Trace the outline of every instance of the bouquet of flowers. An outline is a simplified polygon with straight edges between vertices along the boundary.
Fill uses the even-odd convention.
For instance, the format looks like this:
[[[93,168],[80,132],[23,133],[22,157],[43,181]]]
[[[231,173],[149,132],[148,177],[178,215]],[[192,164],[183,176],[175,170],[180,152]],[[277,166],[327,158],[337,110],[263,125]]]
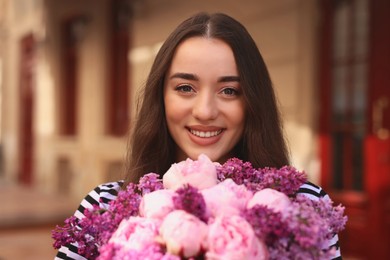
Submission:
[[[91,210],[85,210],[85,218],[79,219],[73,216],[67,219],[62,227],[57,226],[53,233],[55,249],[71,243],[77,244],[79,253],[89,259],[160,259],[169,260],[192,259],[330,259],[334,253],[334,249],[329,247],[328,242],[333,236],[344,228],[347,220],[342,205],[334,206],[330,198],[321,198],[313,200],[297,191],[307,180],[305,174],[289,166],[279,168],[253,168],[249,162],[244,162],[236,158],[232,158],[222,165],[212,162],[206,155],[200,155],[197,161],[189,159],[175,164],[164,174],[162,179],[155,173],[146,174],[137,184],[130,183],[124,190],[119,191],[117,199],[110,202],[109,209],[102,209],[97,206]]]

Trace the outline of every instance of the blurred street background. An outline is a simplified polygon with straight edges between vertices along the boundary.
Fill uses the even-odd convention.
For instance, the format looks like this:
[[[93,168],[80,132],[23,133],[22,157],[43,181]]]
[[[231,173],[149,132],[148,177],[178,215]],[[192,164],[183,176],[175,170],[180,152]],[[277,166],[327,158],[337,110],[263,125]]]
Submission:
[[[336,203],[343,203],[349,218],[346,229],[339,235],[343,256],[353,259],[390,259],[390,18],[390,0],[188,0],[0,0],[0,199],[0,260],[37,259],[52,259],[55,253],[51,245],[50,231],[74,212],[82,198],[98,184],[124,178],[123,167],[127,145],[127,134],[135,116],[137,95],[145,80],[157,51],[170,32],[184,19],[198,11],[225,12],[240,21],[252,35],[268,67],[280,105],[286,137],[291,151],[291,164],[307,173],[310,181],[322,186]]]
[[[34,260],[53,259],[56,252],[51,245],[53,241],[51,237],[51,231],[57,225],[62,224],[64,219],[72,214],[75,209],[75,205],[71,205],[65,196],[50,196],[30,187],[26,187],[3,182],[0,181],[0,197],[2,198],[0,220],[0,260],[7,260],[29,259]]]

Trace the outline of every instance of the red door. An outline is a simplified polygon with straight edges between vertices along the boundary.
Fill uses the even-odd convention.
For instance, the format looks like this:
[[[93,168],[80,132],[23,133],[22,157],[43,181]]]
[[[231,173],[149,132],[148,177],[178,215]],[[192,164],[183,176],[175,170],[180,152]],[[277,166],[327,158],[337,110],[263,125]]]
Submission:
[[[340,235],[340,242],[343,255],[361,259],[390,259],[390,139],[389,135],[390,119],[390,0],[370,0],[329,1],[323,0],[322,5],[323,15],[321,47],[320,75],[321,95],[320,140],[321,162],[321,184],[336,202],[344,204],[349,218],[346,229]]]
[[[33,105],[34,97],[34,70],[35,48],[35,41],[32,34],[30,34],[21,39],[20,43],[19,86],[19,93],[20,97],[19,102],[20,106],[19,137],[19,165],[18,174],[19,180],[22,184],[31,185],[33,181],[33,152],[34,148],[33,141],[33,111],[34,103]]]
[[[370,56],[369,99],[369,125],[368,134],[365,139],[365,189],[367,193],[369,202],[368,207],[368,219],[370,223],[370,227],[367,234],[371,241],[368,244],[371,256],[377,259],[390,259],[390,130],[390,22],[390,1],[386,0],[376,0],[371,3],[373,11],[371,20],[372,26]]]

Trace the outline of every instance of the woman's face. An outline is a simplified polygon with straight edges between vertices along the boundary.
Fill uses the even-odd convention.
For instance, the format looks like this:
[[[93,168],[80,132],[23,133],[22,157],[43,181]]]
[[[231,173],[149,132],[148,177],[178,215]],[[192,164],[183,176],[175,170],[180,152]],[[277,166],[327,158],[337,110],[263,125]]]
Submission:
[[[244,130],[245,112],[244,102],[238,72],[233,53],[229,45],[220,40],[200,37],[192,37],[181,43],[177,48],[170,67],[165,78],[164,87],[164,99],[166,119],[169,131],[177,146],[176,161],[182,161],[189,157],[194,160],[202,153],[207,155],[213,161],[218,161],[222,163],[228,158],[233,156],[232,150],[242,136]]]

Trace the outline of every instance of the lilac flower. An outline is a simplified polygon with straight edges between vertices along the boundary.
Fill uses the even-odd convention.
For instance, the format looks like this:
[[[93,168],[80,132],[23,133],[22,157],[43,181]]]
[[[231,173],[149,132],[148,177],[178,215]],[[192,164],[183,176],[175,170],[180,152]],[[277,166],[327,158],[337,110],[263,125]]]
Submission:
[[[148,173],[141,177],[139,181],[138,188],[141,192],[142,195],[144,195],[153,191],[163,189],[163,184],[158,174],[154,173]]]
[[[54,240],[53,246],[55,249],[59,249],[60,247],[64,245],[69,244],[76,242],[74,234],[74,232],[78,232],[77,225],[78,220],[75,216],[71,216],[65,220],[65,226],[61,227],[57,225],[55,229],[52,232],[52,237],[55,241]]]
[[[189,213],[194,215],[200,219],[205,222],[207,221],[206,212],[206,204],[202,194],[198,190],[198,189],[190,185],[186,185],[176,190],[176,194],[173,198],[174,207],[177,209],[181,209]]]
[[[115,213],[115,218],[119,225],[120,220],[127,217],[132,216],[138,215],[139,205],[142,197],[141,195],[137,193],[137,185],[133,184],[134,183],[129,183],[126,188],[126,190],[122,190],[118,192],[118,195],[116,199],[110,202],[110,205],[109,210],[114,213]]]
[[[250,223],[256,235],[259,239],[264,241],[268,246],[272,246],[277,240],[281,238],[285,238],[289,236],[288,224],[284,221],[280,212],[276,212],[270,209],[266,206],[256,205],[250,209],[246,210],[243,214],[245,219]]]
[[[243,162],[242,160],[235,158],[231,158],[223,165],[217,168],[218,179],[222,181],[227,178],[231,178],[238,184],[245,184],[247,188],[253,192],[255,192],[265,188],[271,188],[284,193],[287,195],[291,195],[295,194],[299,187],[307,181],[307,179],[304,173],[297,170],[293,167],[289,166],[285,166],[279,169],[275,168],[268,168],[270,167],[256,169],[248,162]]]
[[[334,207],[329,199],[321,199],[314,201],[304,196],[297,196],[292,202],[291,206],[286,209],[283,213],[275,212],[265,206],[257,205],[243,213],[244,217],[252,226],[257,237],[266,242],[269,252],[270,259],[328,259],[333,257],[333,249],[327,249],[327,243],[332,236],[344,228],[347,218],[343,216],[344,208],[340,206]]]
[[[110,212],[101,209],[95,205],[93,209],[91,210],[86,209],[84,212],[85,217],[79,221],[79,229],[77,242],[78,246],[78,253],[84,256],[89,259],[95,259],[99,255],[98,250],[98,246],[103,244],[107,241],[107,237],[111,234],[106,233],[115,230],[115,225],[106,219],[111,217],[107,216]]]
[[[336,208],[334,214],[331,214],[331,217],[324,217],[321,212],[329,210],[333,211],[330,200],[324,199],[319,199],[319,201],[314,201],[304,196],[300,196],[293,200],[292,205],[283,215],[283,219],[288,225],[288,230],[289,234],[288,239],[283,239],[276,242],[270,249],[270,258],[279,259],[289,259],[299,257],[299,259],[327,259],[332,258],[333,250],[326,248],[329,240],[334,234],[332,226],[339,227],[339,223],[343,221],[342,212],[341,208]]]
[[[273,168],[267,168],[259,169],[263,175],[263,180],[261,185],[261,189],[266,188],[272,188],[279,191],[284,193],[287,195],[291,195],[295,194],[299,187],[307,181],[307,179],[304,173],[299,171],[293,167],[289,166],[285,166],[279,169]]]
[[[298,194],[296,198],[294,199],[295,203],[302,205],[306,204],[312,207],[317,213],[320,217],[322,219],[326,222],[330,230],[329,232],[330,238],[329,236],[326,238],[330,239],[333,234],[336,234],[343,230],[345,226],[348,219],[347,216],[344,216],[345,207],[340,205],[336,206],[333,205],[333,201],[327,197],[318,199],[319,200],[313,200],[309,198],[302,194]]]
[[[220,181],[222,181],[228,178],[230,178],[234,180],[237,184],[244,184],[249,182],[256,181],[256,180],[261,181],[260,176],[257,176],[256,170],[253,168],[251,163],[249,162],[244,162],[241,160],[237,158],[231,158],[221,166],[217,167],[217,176]]]
[[[119,192],[116,200],[109,202],[109,209],[101,209],[98,205],[94,205],[92,209],[86,209],[84,212],[84,218],[78,220],[73,216],[65,220],[65,226],[62,228],[57,227],[53,232],[52,236],[55,240],[54,246],[57,248],[64,246],[70,243],[77,243],[78,253],[83,256],[89,259],[95,259],[99,254],[99,247],[107,243],[112,234],[117,228],[122,220],[129,217],[138,215],[138,211],[141,197],[136,191],[137,187],[135,184],[129,184],[126,190]]]

